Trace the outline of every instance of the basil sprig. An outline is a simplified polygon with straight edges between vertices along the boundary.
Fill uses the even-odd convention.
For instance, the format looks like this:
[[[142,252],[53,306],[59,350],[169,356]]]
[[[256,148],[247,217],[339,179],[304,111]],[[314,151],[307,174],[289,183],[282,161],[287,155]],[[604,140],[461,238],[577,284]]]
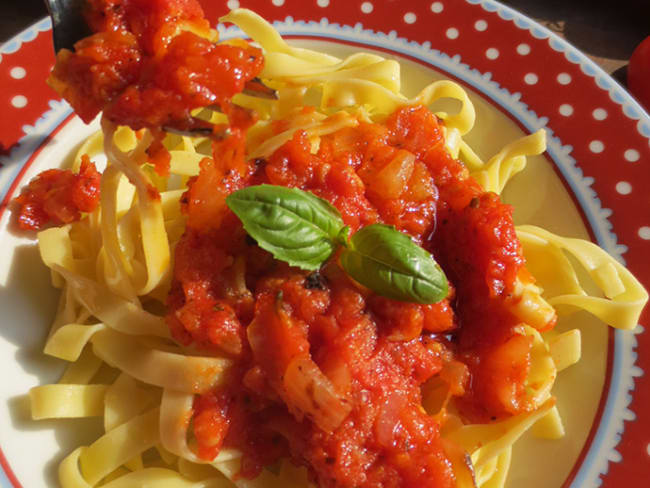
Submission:
[[[349,228],[345,226],[338,210],[325,200],[305,191],[273,185],[260,185],[245,188],[229,195],[226,200],[227,205],[238,216],[249,235],[255,239],[260,247],[272,253],[275,258],[302,269],[313,271],[319,268],[341,245],[345,247],[340,257],[340,264],[350,277],[380,295],[397,300],[420,303],[435,303],[446,297],[448,292],[448,282],[442,270],[430,254],[392,226],[377,224],[365,226],[348,239]]]

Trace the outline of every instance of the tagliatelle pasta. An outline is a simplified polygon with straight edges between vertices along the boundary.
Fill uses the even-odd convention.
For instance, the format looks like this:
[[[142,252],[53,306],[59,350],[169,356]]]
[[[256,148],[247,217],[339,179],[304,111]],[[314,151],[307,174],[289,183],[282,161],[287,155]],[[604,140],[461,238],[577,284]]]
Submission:
[[[191,205],[224,208],[226,179],[234,186],[274,158],[286,166],[297,156],[296,141],[300,141],[303,158],[345,153],[351,162],[338,176],[353,187],[397,201],[408,184],[413,202],[438,202],[438,185],[427,172],[440,161],[462,160],[457,179],[471,186],[474,195],[455,215],[474,227],[472,210],[494,203],[512,176],[526,168],[526,158],[545,151],[544,130],[511,142],[485,163],[462,138],[475,124],[475,110],[463,87],[451,81],[434,81],[411,100],[400,93],[400,64],[375,54],[358,53],[342,59],[324,53],[292,47],[260,16],[240,8],[221,19],[236,25],[263,49],[265,63],[259,78],[277,92],[277,100],[264,100],[240,92],[231,101],[258,114],[246,134],[235,132],[218,141],[212,135],[159,134],[147,127],[136,132],[104,116],[101,130],[82,145],[72,167],[78,172],[83,158],[105,153],[108,163],[101,177],[100,206],[80,220],[39,232],[41,259],[52,271],[52,284],[61,290],[59,308],[43,352],[71,363],[58,384],[34,387],[30,393],[33,419],[103,416],[105,434],[90,445],[73,450],[59,465],[59,481],[63,488],[160,486],[165,487],[302,487],[321,479],[314,475],[316,458],[301,458],[292,450],[293,460],[308,466],[295,466],[286,456],[260,468],[253,478],[246,476],[250,453],[236,447],[217,445],[216,456],[206,457],[212,446],[200,434],[200,413],[214,411],[199,405],[230,382],[243,363],[240,354],[265,357],[275,352],[266,331],[281,323],[288,342],[306,323],[283,305],[294,288],[272,288],[284,275],[273,276],[258,288],[270,287],[275,294],[251,290],[250,268],[261,264],[237,254],[224,256],[221,274],[228,277],[220,299],[210,303],[210,314],[226,314],[236,302],[238,315],[250,318],[242,335],[208,336],[218,347],[208,348],[196,339],[197,330],[170,328],[170,322],[201,324],[184,306],[193,299],[181,275],[189,272],[179,264],[188,234],[200,226],[218,229],[221,222],[200,220]],[[547,440],[564,436],[564,426],[551,391],[557,375],[580,359],[580,332],[576,329],[559,334],[552,331],[557,315],[584,309],[612,327],[633,329],[649,295],[625,268],[595,245],[526,225],[516,228],[524,258],[510,277],[490,268],[490,308],[514,321],[506,337],[474,349],[464,344],[476,338],[461,335],[454,309],[470,305],[451,296],[435,308],[418,309],[388,302],[374,309],[372,292],[351,280],[339,292],[366,304],[355,330],[339,342],[352,342],[372,327],[376,344],[388,344],[382,365],[403,352],[395,343],[415,344],[437,371],[421,382],[421,404],[409,418],[425,414],[441,446],[437,456],[451,486],[493,488],[505,486],[514,444],[528,430]],[[317,358],[302,349],[276,377],[261,370],[261,360],[241,376],[241,383],[271,390],[264,402],[280,401],[286,412],[273,418],[276,435],[301,444],[296,425],[314,424],[315,437],[333,435],[358,404],[352,405],[351,365],[327,363],[337,350]],[[394,156],[379,168],[359,164],[359,133],[369,134],[367,145],[390,139],[388,124],[409,123],[408,115],[416,112],[444,135],[438,144],[421,151],[410,151],[396,142]],[[368,445],[396,443],[395,432],[405,428],[407,407],[419,390],[417,365],[400,366],[412,372],[413,389],[396,401],[387,392],[385,409],[375,416]],[[526,358],[518,373],[522,376],[518,395],[471,389],[466,378],[501,371],[502,358]],[[197,195],[202,177],[221,159],[232,165],[206,190],[219,196]],[[420,318],[414,333],[383,318],[393,308]],[[227,116],[213,107],[194,109],[193,116],[218,125],[228,122]],[[430,113],[422,108],[442,99],[454,99],[461,105],[457,113]],[[578,277],[574,264],[578,261],[605,296],[590,296]],[[160,172],[153,149],[157,140],[169,155],[167,174]],[[322,276],[300,275],[304,289],[323,291]],[[101,365],[114,372],[112,383],[92,383]],[[349,195],[331,202],[348,218]],[[297,170],[295,175],[328,171],[327,165]],[[448,243],[444,240],[431,245],[443,260]],[[441,263],[452,282],[457,272],[449,262]],[[452,208],[456,188],[449,184],[446,204]],[[340,460],[324,457],[319,474]],[[198,35],[214,41],[216,32],[197,28]],[[172,302],[180,288],[185,295],[181,307]],[[339,195],[316,188],[323,198],[335,200]],[[422,246],[429,245],[423,229],[415,237]],[[329,281],[339,283],[341,270],[330,271]],[[343,317],[337,327],[321,333],[342,334]],[[420,225],[417,220],[399,229],[406,233]],[[470,368],[472,353],[484,362]],[[398,468],[404,486],[415,486]],[[504,211],[484,217],[502,221]],[[255,302],[255,319],[244,308]],[[390,215],[390,203],[382,202],[384,215]],[[488,406],[476,405],[477,399],[487,399]],[[405,119],[393,122],[402,109]],[[491,300],[503,294],[497,307]],[[495,411],[494,419],[480,417]],[[275,312],[260,313],[262,306]]]
[[[539,281],[550,279],[547,288],[552,294],[548,301],[556,308],[562,307],[568,311],[582,309],[591,313],[610,326],[626,330],[630,330],[636,327],[639,315],[648,299],[648,293],[638,286],[638,282],[629,271],[595,244],[577,239],[559,237],[543,229],[532,226],[521,226],[518,230],[518,234],[532,261],[539,259],[540,268],[537,273]],[[591,296],[581,286],[574,266],[562,251],[566,252],[578,260],[605,297]],[[546,273],[541,268],[541,262],[545,262]],[[552,266],[547,265],[552,262]]]

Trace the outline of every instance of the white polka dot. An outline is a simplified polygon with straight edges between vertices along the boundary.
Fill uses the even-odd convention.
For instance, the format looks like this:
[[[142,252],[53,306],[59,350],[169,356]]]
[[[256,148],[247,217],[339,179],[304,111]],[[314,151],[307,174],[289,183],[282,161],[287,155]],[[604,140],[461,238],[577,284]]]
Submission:
[[[322,8],[328,7],[330,3],[330,1],[328,0],[317,0],[317,5]]]
[[[474,23],[474,28],[478,31],[484,31],[486,30],[488,26],[486,21],[481,19],[481,20],[476,21],[475,25]]]
[[[238,0],[228,0],[227,5],[228,8],[232,10],[240,7],[240,4]]]
[[[650,442],[646,447],[646,451],[649,456],[650,456]]]
[[[16,67],[12,68],[10,72],[10,76],[15,79],[21,79],[25,77],[26,75],[26,71],[24,68],[20,67]]]
[[[374,8],[373,4],[369,2],[364,2],[361,6],[361,10],[362,12],[367,14],[372,12]]]
[[[494,48],[490,48],[486,50],[486,57],[491,60],[497,59],[499,57],[499,53],[498,49]]]
[[[607,118],[608,114],[606,110],[602,108],[597,108],[592,112],[592,116],[597,120],[601,121]]]
[[[638,151],[634,149],[628,149],[624,152],[624,156],[627,161],[631,162],[635,162],[639,160],[640,159],[640,155]]]
[[[630,183],[625,181],[621,181],[616,184],[616,190],[619,194],[626,195],[630,194],[632,191],[632,187]]]
[[[412,12],[409,12],[405,14],[403,18],[404,20],[407,24],[411,24],[415,23],[417,19],[416,15]]]
[[[272,0],[272,4],[276,6],[280,6],[284,5],[285,1],[286,0]]]
[[[563,85],[568,85],[572,80],[571,76],[567,73],[562,73],[558,74],[557,79],[558,83],[562,84]]]
[[[22,95],[16,95],[11,99],[11,103],[14,107],[18,108],[22,108],[26,106],[28,101],[26,97]]]
[[[538,81],[538,76],[534,73],[528,73],[524,76],[524,80],[526,84],[532,85],[536,84]]]
[[[433,2],[431,5],[431,11],[434,13],[441,13],[444,9],[444,5],[440,2]]]
[[[529,45],[524,43],[520,44],[519,44],[516,49],[518,54],[523,55],[527,55],[530,53],[531,49]]]
[[[454,39],[458,38],[459,34],[459,33],[458,29],[452,27],[452,28],[447,29],[446,34],[446,36],[450,39]]]
[[[604,149],[604,145],[602,141],[598,140],[594,140],[589,143],[589,149],[594,153],[601,153]]]
[[[638,233],[639,237],[640,237],[645,240],[650,240],[650,227],[646,226],[643,226],[639,228]]]
[[[574,110],[572,106],[569,104],[562,104],[559,108],[559,113],[564,116],[568,116],[567,117],[572,115]]]

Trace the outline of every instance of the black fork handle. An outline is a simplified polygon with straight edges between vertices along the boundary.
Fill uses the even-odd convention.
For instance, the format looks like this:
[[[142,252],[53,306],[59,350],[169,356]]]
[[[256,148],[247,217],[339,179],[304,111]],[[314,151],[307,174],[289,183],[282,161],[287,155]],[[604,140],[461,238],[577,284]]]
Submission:
[[[62,49],[67,49],[72,50],[75,43],[80,40],[88,36],[92,33],[83,16],[83,9],[86,0],[45,0],[45,4],[52,19],[53,40],[55,53],[58,53]]]

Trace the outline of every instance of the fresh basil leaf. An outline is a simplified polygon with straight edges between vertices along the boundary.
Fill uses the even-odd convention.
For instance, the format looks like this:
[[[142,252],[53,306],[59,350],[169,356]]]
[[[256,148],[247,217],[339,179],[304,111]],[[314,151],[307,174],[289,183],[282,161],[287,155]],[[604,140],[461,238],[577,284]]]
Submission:
[[[448,283],[443,271],[428,252],[414,242],[407,236],[398,231],[394,227],[382,224],[374,224],[363,228],[352,236],[349,247],[344,250],[340,257],[341,266],[353,279],[382,296],[401,301],[429,304],[438,302],[448,295]]]
[[[327,260],[338,246],[339,234],[344,230],[344,223],[338,210],[328,202],[308,192],[293,188],[265,184],[246,188],[234,192],[226,198],[227,205],[240,219],[249,235],[255,239],[260,247],[272,253],[275,258],[306,270],[316,270]]]

